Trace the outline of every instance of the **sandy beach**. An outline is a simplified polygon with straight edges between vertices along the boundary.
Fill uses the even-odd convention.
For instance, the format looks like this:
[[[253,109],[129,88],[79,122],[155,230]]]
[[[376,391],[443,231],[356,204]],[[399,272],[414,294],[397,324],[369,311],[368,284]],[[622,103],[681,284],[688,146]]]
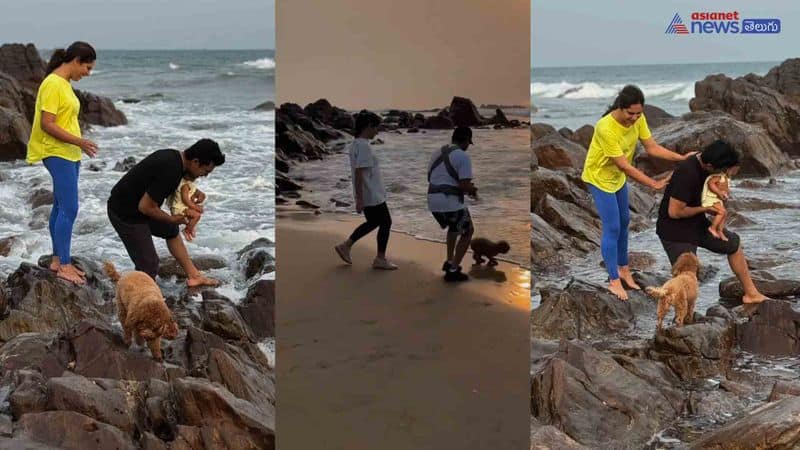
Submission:
[[[530,280],[527,270],[504,263],[491,270],[472,271],[472,281],[453,286],[442,281],[443,244],[418,240],[400,233],[392,233],[388,253],[401,268],[393,272],[377,272],[370,267],[375,250],[374,234],[366,237],[353,249],[354,266],[345,266],[333,252],[333,246],[344,239],[360,220],[356,217],[342,214],[316,215],[284,211],[278,213],[277,337],[278,447],[284,450],[316,448],[335,449],[479,449],[520,449],[529,447],[529,330]]]

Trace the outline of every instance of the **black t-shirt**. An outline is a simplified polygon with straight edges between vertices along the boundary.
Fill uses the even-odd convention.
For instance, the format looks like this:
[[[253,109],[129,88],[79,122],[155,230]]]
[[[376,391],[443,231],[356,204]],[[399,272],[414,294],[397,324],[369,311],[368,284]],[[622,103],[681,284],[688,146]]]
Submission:
[[[685,242],[697,245],[700,234],[710,226],[710,222],[703,213],[688,218],[678,219],[669,218],[668,211],[669,200],[673,197],[678,200],[685,202],[688,207],[701,207],[702,193],[705,180],[710,174],[704,170],[697,157],[693,157],[679,163],[666,187],[659,210],[656,228],[657,235],[664,241]]]
[[[160,206],[179,186],[184,170],[180,152],[173,149],[163,149],[152,153],[137,164],[124,175],[112,189],[108,202],[108,207],[120,217],[135,222],[144,222],[149,219],[138,210],[139,202],[146,192]]]

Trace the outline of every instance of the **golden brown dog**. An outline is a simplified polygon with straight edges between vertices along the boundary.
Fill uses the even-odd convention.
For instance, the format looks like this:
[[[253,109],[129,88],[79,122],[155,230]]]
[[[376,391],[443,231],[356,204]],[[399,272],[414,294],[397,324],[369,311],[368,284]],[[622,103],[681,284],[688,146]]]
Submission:
[[[658,322],[657,329],[661,330],[664,317],[672,305],[675,310],[675,321],[679,327],[685,322],[693,321],[695,304],[698,296],[698,281],[697,277],[700,266],[697,256],[693,253],[688,252],[680,255],[672,269],[673,277],[660,287],[647,287],[646,292],[658,300],[657,314]]]
[[[152,278],[143,272],[137,271],[129,271],[120,276],[111,262],[107,261],[103,264],[106,275],[116,284],[116,301],[118,313],[118,318],[122,326],[125,344],[129,346],[134,336],[138,345],[142,345],[145,339],[153,357],[157,361],[163,361],[161,349],[161,337],[168,339],[176,339],[178,332],[178,326],[165,302],[160,290]]]
[[[485,256],[488,260],[488,265],[493,266],[499,264],[495,258],[500,253],[506,254],[510,249],[509,244],[505,241],[494,242],[485,238],[476,238],[471,241],[471,248],[473,252],[473,258],[477,265],[481,265]]]

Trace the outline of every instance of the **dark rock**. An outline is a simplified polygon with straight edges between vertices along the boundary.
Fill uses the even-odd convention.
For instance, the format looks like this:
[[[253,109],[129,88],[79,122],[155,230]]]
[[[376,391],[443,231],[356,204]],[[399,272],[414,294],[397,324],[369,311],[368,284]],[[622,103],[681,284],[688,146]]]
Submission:
[[[27,153],[27,144],[30,137],[30,124],[22,114],[16,111],[0,106],[0,161],[11,161],[25,158]]]
[[[276,153],[275,162],[276,166],[275,168],[277,172],[284,173],[288,173],[290,169],[290,165],[289,160],[281,149],[276,149]]]
[[[24,415],[30,413],[42,412],[47,410],[47,399],[48,393],[46,380],[42,374],[37,371],[31,370],[20,370],[16,372],[15,388],[14,392],[10,395],[9,400],[12,415],[16,421]]]
[[[8,256],[12,248],[19,239],[19,236],[11,236],[4,238],[0,239],[0,256],[4,257]]]
[[[112,170],[119,172],[126,172],[135,166],[137,162],[135,158],[131,156],[129,156],[120,161],[117,162]]]
[[[275,421],[274,408],[257,407],[248,401],[237,398],[225,389],[206,380],[186,377],[174,381],[175,400],[180,424],[201,428],[201,435],[211,437],[211,432],[218,443],[226,448],[256,448],[270,450],[275,449]]]
[[[294,157],[296,144],[291,141],[303,141],[300,135],[307,134],[321,144],[328,141],[344,137],[344,134],[336,129],[309,116],[298,104],[286,103],[280,106],[276,111],[276,136],[277,134],[276,146],[283,149],[289,156]],[[293,132],[287,137],[292,139],[284,139],[282,136],[288,132]]]
[[[45,78],[45,64],[36,48],[33,44],[3,44],[0,48],[0,72],[5,72],[23,84],[29,86],[37,86]]]
[[[637,313],[655,313],[655,304],[638,292],[632,292],[628,301],[623,302],[607,291],[605,287],[592,284],[579,280],[571,280],[564,290],[545,288],[541,289],[541,305],[531,312],[531,337],[550,339],[561,339],[561,338],[586,340],[603,336],[616,334],[635,328]]]
[[[756,305],[746,305],[741,308],[744,315],[750,319],[737,325],[737,341],[741,349],[758,355],[773,356],[793,356],[800,353],[800,313],[794,310],[791,304],[784,301],[769,300]]]
[[[762,128],[737,120],[724,112],[702,112],[685,114],[682,118],[660,127],[653,132],[653,138],[663,146],[682,154],[692,151],[700,151],[715,140],[724,139],[737,149],[742,156],[740,174],[745,177],[754,177],[773,176],[785,172],[789,163],[789,159]],[[651,157],[644,152],[635,158],[636,165],[650,175],[655,175],[674,169],[674,163]]]
[[[548,362],[544,369],[533,376],[531,394],[532,415],[543,424],[552,424],[580,443],[591,448],[641,448],[656,431],[663,428],[682,412],[658,387],[628,371],[611,357],[595,350],[585,344],[574,341],[564,341],[560,352]]]
[[[204,329],[225,339],[240,340],[251,339],[249,328],[245,323],[233,303],[228,299],[212,290],[207,290],[202,293],[203,325]]]
[[[773,89],[761,84],[759,77],[740,77],[735,79],[719,74],[709,76],[695,84],[695,97],[689,103],[691,111],[724,111],[738,120],[757,125],[766,132],[777,147],[790,155],[800,155],[800,144],[796,138],[800,133],[800,105]]]
[[[453,98],[449,107],[450,118],[455,126],[464,126],[471,127],[483,124],[484,120],[479,113],[473,102],[469,99],[457,96]]]
[[[781,93],[794,102],[800,104],[800,58],[791,58],[786,60],[778,66],[772,68],[761,80],[763,84]]]
[[[276,185],[279,191],[285,194],[285,193],[295,191],[302,190],[303,186],[299,184],[285,175],[277,172],[275,179]]]
[[[106,97],[98,96],[88,92],[81,91],[76,89],[75,93],[81,104],[79,119],[80,121],[90,125],[97,125],[107,127],[124,125],[128,123],[127,119],[124,114],[115,107],[112,100]]]
[[[651,130],[672,122],[676,120],[675,116],[668,113],[662,109],[653,105],[645,104],[643,108],[643,114],[646,118],[648,126]]]
[[[530,125],[531,133],[531,141],[539,139],[551,133],[555,133],[556,129],[552,126],[548,124],[542,123],[534,123]]]
[[[757,276],[753,276],[753,280],[756,286],[761,293],[770,298],[777,299],[785,299],[800,297],[800,281],[790,280],[768,280]],[[744,294],[744,290],[740,281],[734,276],[721,281],[719,285],[719,294],[721,298],[740,300]]]
[[[705,449],[774,448],[796,448],[800,441],[800,397],[791,397],[776,402],[770,403],[747,414],[741,418],[703,436],[698,440],[692,443],[691,449]]]
[[[453,121],[448,117],[439,115],[427,117],[424,122],[419,128],[432,129],[452,129],[454,126]]]
[[[143,100],[136,98],[128,97],[120,99],[122,102],[128,104],[137,104],[141,102]]]
[[[249,288],[245,298],[237,307],[242,318],[252,331],[256,338],[275,337],[275,284],[274,280],[259,280]]]
[[[551,133],[541,138],[537,139],[533,143],[533,150],[538,160],[538,165],[545,168],[554,169],[567,167],[571,168],[582,169],[586,156],[586,149],[556,133]]]
[[[270,101],[265,102],[258,105],[254,108],[252,109],[259,111],[272,111],[276,108],[274,102]]]
[[[305,200],[299,200],[295,202],[295,204],[304,208],[313,209],[319,209],[320,207],[321,206],[312,203]]]
[[[157,274],[162,278],[176,277],[179,279],[185,279],[187,274],[175,258],[171,256],[161,258]],[[214,255],[197,255],[192,257],[192,260],[197,269],[203,271],[226,268],[228,263],[222,257]]]
[[[754,211],[770,210],[779,209],[798,209],[798,207],[793,205],[767,200],[752,198],[736,198],[728,201],[728,208],[739,210]]]
[[[532,426],[530,438],[531,442],[530,450],[588,450],[588,448],[580,444],[555,427],[550,425],[544,426]]]
[[[308,105],[304,108],[305,113],[311,118],[339,130],[345,130],[349,132],[354,129],[355,123],[353,116],[345,110],[331,105],[329,101],[325,99],[320,99],[315,102]]]
[[[49,411],[45,412],[27,414],[21,417],[18,423],[18,428],[15,432],[15,437],[21,435],[39,442],[65,449],[84,450],[103,450],[107,449],[132,450],[137,449],[130,438],[117,428],[100,422],[82,414],[70,411]]]
[[[44,188],[39,188],[29,195],[29,199],[32,209],[45,205],[52,205],[54,201],[54,197],[53,193],[49,190]]]
[[[143,432],[139,443],[142,450],[168,450],[167,445],[153,434],[148,432]]]
[[[800,396],[800,381],[796,380],[778,380],[774,384],[767,401],[772,402],[788,397],[796,397]]]
[[[574,131],[568,139],[580,145],[584,148],[588,150],[594,135],[594,127],[590,125],[585,125]]]
[[[60,376],[67,367],[71,359],[68,349],[64,349],[54,335],[46,335],[34,333],[21,334],[6,342],[0,348],[0,365],[3,369],[3,379],[11,383],[20,384],[24,379],[24,370],[42,374],[45,378]],[[23,379],[17,379],[17,374],[23,374]]]
[[[53,411],[72,411],[80,413],[98,421],[111,425],[132,436],[135,429],[135,419],[134,415],[137,408],[135,395],[138,383],[118,380],[93,380],[80,376],[69,376],[65,377],[52,378],[47,381],[47,387],[49,394],[47,401],[47,409]]]
[[[275,268],[275,259],[272,253],[274,250],[274,243],[265,238],[259,238],[244,248],[237,252],[237,258],[244,271],[244,275],[248,279],[268,273],[274,272]]]

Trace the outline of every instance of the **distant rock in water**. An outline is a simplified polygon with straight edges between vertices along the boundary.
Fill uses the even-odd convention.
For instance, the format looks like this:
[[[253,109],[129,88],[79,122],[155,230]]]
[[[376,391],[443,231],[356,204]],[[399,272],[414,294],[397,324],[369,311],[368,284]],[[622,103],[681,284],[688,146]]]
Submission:
[[[45,72],[46,66],[35,46],[32,43],[27,45],[15,43],[13,44],[3,44],[0,48],[0,72],[5,72],[27,87],[37,87],[46,76]]]
[[[75,89],[75,93],[81,103],[81,108],[79,118],[81,121],[91,125],[98,125],[106,127],[124,125],[128,123],[126,116],[114,106],[112,101],[108,98],[99,96]]]
[[[11,161],[25,158],[27,151],[27,144],[30,137],[30,125],[26,118],[20,113],[0,106],[0,161]]]
[[[120,100],[124,103],[129,104],[137,104],[141,102],[143,100],[136,98],[123,98]]]
[[[130,156],[121,161],[118,161],[115,165],[113,169],[114,171],[123,172],[127,172],[137,164],[135,157]]]
[[[276,108],[274,102],[270,101],[265,102],[258,105],[254,108],[252,109],[259,111],[272,111]]]
[[[456,96],[452,100],[449,108],[451,120],[455,126],[476,126],[484,124],[485,120],[479,113],[475,105],[470,99]]]

